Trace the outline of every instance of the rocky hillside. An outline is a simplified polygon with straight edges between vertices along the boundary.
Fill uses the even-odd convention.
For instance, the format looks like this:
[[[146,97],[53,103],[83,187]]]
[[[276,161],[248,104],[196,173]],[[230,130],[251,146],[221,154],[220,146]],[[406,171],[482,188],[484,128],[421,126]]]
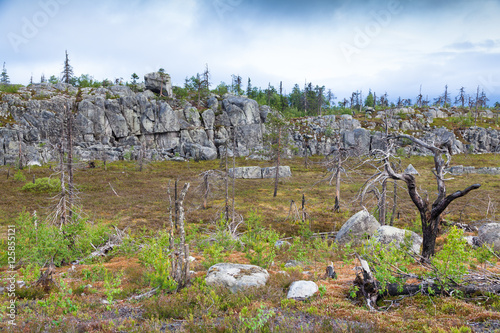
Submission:
[[[56,159],[55,147],[60,140],[62,115],[66,107],[70,109],[78,97],[76,105],[74,139],[75,153],[81,160],[135,158],[142,146],[149,159],[178,159],[191,158],[206,160],[217,158],[225,148],[226,141],[230,151],[240,156],[257,156],[264,146],[263,137],[267,115],[271,110],[266,106],[259,106],[256,101],[243,97],[229,95],[219,96],[213,95],[203,102],[204,107],[197,108],[187,102],[174,99],[169,78],[162,80],[154,73],[145,76],[145,85],[138,93],[125,86],[116,86],[78,89],[66,84],[37,84],[20,88],[17,93],[0,93],[0,165],[15,164],[21,150],[21,159],[32,164],[43,163]],[[500,134],[497,130],[473,127],[454,132],[443,128],[434,128],[430,125],[435,118],[448,118],[454,113],[432,108],[423,114],[410,108],[374,112],[369,111],[359,120],[348,115],[294,119],[290,136],[296,149],[290,149],[291,154],[304,155],[306,148],[313,154],[328,154],[341,141],[347,148],[352,147],[363,154],[382,146],[380,124],[387,112],[391,129],[409,132],[430,141],[449,136],[453,141],[453,149],[456,153],[465,152],[498,152]],[[406,146],[406,153],[420,153],[416,147]],[[236,147],[233,147],[233,131],[235,136]],[[160,90],[165,97],[159,97]]]

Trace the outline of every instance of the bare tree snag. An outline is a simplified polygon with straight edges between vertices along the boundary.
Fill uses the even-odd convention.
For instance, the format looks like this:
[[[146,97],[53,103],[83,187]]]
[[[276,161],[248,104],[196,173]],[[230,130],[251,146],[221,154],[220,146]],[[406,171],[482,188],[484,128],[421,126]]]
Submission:
[[[235,221],[235,189],[236,167],[235,163],[236,137],[236,127],[233,127],[233,168],[232,187],[232,215],[231,220],[233,224]]]
[[[395,179],[393,183],[394,184],[393,193],[393,202],[392,213],[390,222],[390,226],[393,226],[396,213],[397,209],[397,182]]]
[[[73,176],[73,166],[72,162],[73,158],[72,154],[73,150],[72,149],[72,135],[73,119],[73,115],[72,111],[69,106],[65,106],[66,120],[66,139],[68,156],[67,160],[68,180],[68,203],[69,209],[68,216],[71,221],[73,214],[73,195],[74,191]],[[76,104],[75,102],[74,108],[76,108]]]
[[[177,250],[174,251],[172,258],[172,266],[173,278],[178,284],[177,288],[180,289],[186,286],[189,282],[189,245],[185,244],[184,205],[184,200],[188,190],[190,186],[190,183],[185,183],[182,190],[177,199],[178,217],[178,225],[180,241]]]
[[[20,131],[17,132],[19,146],[18,152],[19,156],[18,155],[19,163],[18,165],[20,171],[21,170],[23,169],[23,163],[22,156],[23,158],[22,149],[22,140]]]
[[[225,152],[225,215],[226,225],[228,224],[229,216],[229,185],[228,158],[228,143],[226,139]],[[235,170],[233,170],[233,178],[235,175]],[[234,153],[234,147],[233,149],[233,155]]]
[[[167,190],[167,191],[169,202],[168,212],[169,218],[170,231],[169,232],[169,249],[171,250],[173,249],[174,239],[174,234],[175,224],[173,218],[173,212],[172,212],[174,208],[172,204],[172,199],[170,191],[170,180],[169,182]]]
[[[206,172],[203,176],[203,194],[202,192],[203,200],[203,209],[206,210],[207,208],[207,203],[209,191],[209,181],[208,183],[209,174],[207,173]]]
[[[384,179],[382,183],[382,192],[380,193],[380,197],[378,206],[379,210],[379,222],[382,226],[386,224],[386,200],[387,194],[386,196],[387,190],[387,179]]]
[[[278,131],[278,136],[277,141],[278,139],[277,146],[276,165],[275,183],[273,197],[276,197],[277,195],[278,190],[279,174],[280,165],[281,145],[281,136],[282,130],[281,126],[279,126]]]
[[[479,188],[481,184],[474,184],[461,191],[457,191],[447,196],[444,176],[446,167],[448,167],[451,157],[451,144],[449,141],[442,143],[437,146],[431,145],[423,141],[408,135],[400,135],[397,137],[409,139],[416,144],[433,152],[435,169],[433,171],[436,179],[438,190],[438,196],[432,205],[421,197],[417,190],[416,180],[413,175],[402,173],[396,173],[393,169],[386,154],[384,161],[385,170],[388,176],[393,179],[405,182],[411,199],[419,211],[422,223],[423,241],[422,257],[427,259],[434,255],[435,243],[438,232],[438,227],[441,220],[441,215],[452,201],[466,195],[471,191]],[[443,158],[444,154],[446,157],[446,162]]]
[[[361,266],[356,267],[356,277],[354,283],[359,289],[366,301],[367,306],[371,311],[375,310],[377,306],[376,303],[379,296],[378,287],[376,282],[370,269],[369,264],[356,253],[356,255],[359,261]]]

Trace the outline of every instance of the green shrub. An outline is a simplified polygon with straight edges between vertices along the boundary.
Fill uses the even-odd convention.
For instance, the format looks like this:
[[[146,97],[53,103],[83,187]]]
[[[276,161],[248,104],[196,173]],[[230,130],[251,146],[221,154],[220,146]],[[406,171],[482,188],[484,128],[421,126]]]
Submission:
[[[19,88],[23,87],[22,85],[14,84],[0,84],[0,92],[13,93],[17,93],[19,89]]]
[[[446,240],[441,251],[437,252],[434,257],[431,258],[431,262],[435,269],[430,272],[430,276],[436,280],[441,286],[445,288],[451,283],[460,283],[463,279],[469,268],[469,264],[471,263],[471,254],[467,247],[467,242],[463,236],[463,230],[455,227],[452,227],[446,238]]]
[[[77,259],[86,258],[94,249],[92,244],[97,245],[104,243],[108,238],[108,227],[104,225],[97,225],[86,222],[87,220],[75,214],[73,220],[61,227],[51,224],[47,221],[37,217],[36,212],[31,215],[27,212],[22,212],[16,220],[16,238],[17,244],[16,251],[17,259],[26,262],[41,265],[52,259],[57,266],[64,262],[71,262]],[[2,257],[2,262],[6,259]]]
[[[42,177],[44,178],[39,178],[35,180],[35,183],[31,182],[26,183],[22,188],[23,191],[35,192],[40,193],[45,193],[56,192],[61,191],[61,183],[60,179],[56,178]]]
[[[257,265],[267,269],[270,266],[276,255],[275,242],[280,238],[280,234],[271,229],[266,229],[262,224],[261,217],[252,211],[246,220],[247,232],[240,238],[246,245],[245,252],[245,256],[249,259],[251,264]]]
[[[177,282],[171,278],[171,269],[170,256],[171,252],[169,249],[169,234],[165,231],[160,231],[158,236],[149,240],[144,246],[139,254],[139,260],[146,268],[146,278],[148,282],[152,287],[157,287],[169,291],[173,291],[177,289]]]
[[[15,174],[13,178],[16,181],[22,182],[26,182],[26,178],[21,170],[18,170]]]
[[[272,310],[267,310],[262,304],[255,315],[251,314],[247,307],[243,307],[239,315],[240,320],[246,328],[252,331],[257,331],[257,330],[261,331],[270,318],[272,318],[276,313]]]
[[[202,262],[203,268],[207,269],[216,264],[224,262],[224,259],[228,257],[228,253],[225,250],[224,246],[220,245],[218,242],[214,242],[203,250],[204,261]]]

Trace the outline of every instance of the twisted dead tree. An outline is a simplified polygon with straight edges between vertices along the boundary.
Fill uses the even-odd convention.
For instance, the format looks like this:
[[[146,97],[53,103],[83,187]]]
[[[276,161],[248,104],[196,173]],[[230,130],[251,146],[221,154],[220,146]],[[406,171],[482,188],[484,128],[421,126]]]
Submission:
[[[419,146],[430,150],[434,156],[434,166],[433,173],[436,179],[438,190],[438,196],[432,204],[426,199],[423,199],[418,192],[416,181],[414,176],[406,173],[396,173],[389,161],[389,154],[385,153],[383,159],[385,172],[385,176],[395,180],[399,180],[405,183],[411,199],[417,208],[421,218],[423,238],[422,258],[427,259],[434,255],[436,238],[438,233],[438,228],[441,221],[441,215],[448,206],[455,200],[466,195],[471,191],[479,188],[481,184],[474,184],[461,191],[457,191],[447,196],[444,174],[445,176],[445,170],[449,165],[452,153],[450,140],[432,145],[414,137],[409,135],[402,134],[397,136],[399,138],[405,138],[410,140]]]
[[[348,178],[348,171],[345,167],[349,164],[349,160],[352,160],[355,156],[359,156],[359,151],[354,147],[346,148],[341,137],[340,130],[336,134],[334,141],[336,144],[330,153],[325,157],[327,158],[331,156],[331,159],[326,161],[325,165],[327,169],[330,174],[328,178],[330,186],[335,179],[335,195],[334,206],[333,210],[336,214],[340,212],[340,188],[342,180],[342,173]]]

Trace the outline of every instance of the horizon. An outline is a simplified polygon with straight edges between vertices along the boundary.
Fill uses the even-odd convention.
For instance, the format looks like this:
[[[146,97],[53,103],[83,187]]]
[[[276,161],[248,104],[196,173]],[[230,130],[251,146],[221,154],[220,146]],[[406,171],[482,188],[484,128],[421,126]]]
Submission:
[[[431,102],[443,93],[446,84],[453,103],[460,87],[465,87],[466,93],[475,97],[477,87],[484,91],[489,99],[488,106],[500,101],[500,41],[496,33],[500,28],[500,1],[485,0],[465,1],[358,0],[338,1],[315,0],[305,3],[299,1],[225,0],[174,0],[163,2],[151,0],[135,0],[124,3],[113,0],[103,3],[92,1],[83,4],[69,0],[16,1],[0,0],[0,26],[4,32],[0,37],[0,62],[5,64],[11,83],[29,84],[31,76],[38,83],[42,74],[48,79],[52,75],[60,76],[66,49],[75,75],[89,74],[98,80],[122,78],[127,82],[135,71],[143,81],[144,74],[163,68],[171,75],[173,85],[182,86],[185,79],[202,72],[208,63],[213,89],[221,82],[231,84],[231,75],[241,75],[244,87],[249,77],[253,86],[264,89],[270,84],[277,88],[282,80],[285,94],[289,94],[296,83],[302,90],[305,82],[331,89],[337,102],[357,91],[362,91],[364,99],[370,89],[379,96],[387,92],[390,101],[395,101],[400,97],[414,101],[422,84],[422,92]]]

